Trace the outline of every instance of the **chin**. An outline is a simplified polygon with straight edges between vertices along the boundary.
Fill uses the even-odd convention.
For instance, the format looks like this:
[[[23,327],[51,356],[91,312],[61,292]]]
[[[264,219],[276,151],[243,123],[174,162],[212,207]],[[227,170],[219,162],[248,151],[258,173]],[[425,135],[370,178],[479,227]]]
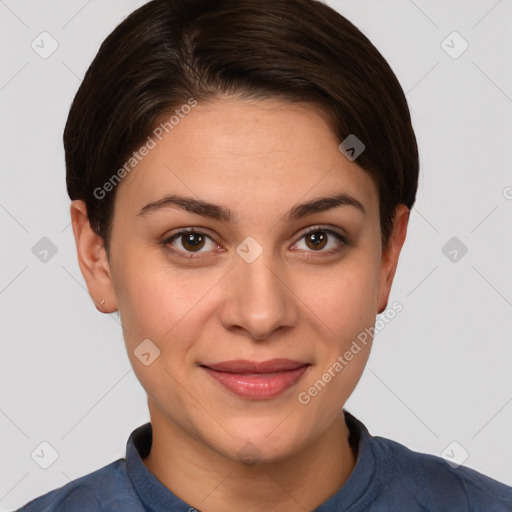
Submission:
[[[304,439],[304,433],[294,433],[289,424],[284,428],[279,427],[285,416],[276,420],[259,422],[257,426],[248,421],[238,425],[236,434],[232,429],[227,428],[228,432],[233,433],[233,437],[226,437],[224,446],[219,451],[232,460],[247,464],[279,462],[288,458],[296,453],[301,445],[306,443],[306,439]]]

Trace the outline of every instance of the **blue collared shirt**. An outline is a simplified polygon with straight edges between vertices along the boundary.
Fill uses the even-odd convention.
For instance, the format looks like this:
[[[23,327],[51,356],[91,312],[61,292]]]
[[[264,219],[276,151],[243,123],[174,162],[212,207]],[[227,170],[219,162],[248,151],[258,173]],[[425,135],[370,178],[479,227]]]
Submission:
[[[512,488],[464,466],[454,467],[441,457],[414,452],[397,442],[370,434],[365,426],[345,410],[346,421],[351,433],[351,440],[359,447],[356,464],[349,478],[337,492],[313,511],[315,512],[512,512]],[[126,456],[27,503],[18,512],[191,512],[197,510],[179,498],[159,481],[146,467],[143,460],[150,452],[152,441],[152,423],[147,423],[132,431],[127,443]]]

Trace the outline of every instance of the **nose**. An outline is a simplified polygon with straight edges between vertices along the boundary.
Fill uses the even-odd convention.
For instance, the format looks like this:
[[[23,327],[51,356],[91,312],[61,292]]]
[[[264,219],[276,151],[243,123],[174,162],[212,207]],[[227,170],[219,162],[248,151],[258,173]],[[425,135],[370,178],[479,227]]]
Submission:
[[[225,298],[220,309],[220,316],[223,326],[229,330],[244,330],[254,339],[259,341],[268,339],[276,329],[295,326],[299,317],[297,301],[292,289],[283,266],[273,263],[271,251],[264,251],[258,258],[250,263],[237,256],[233,270],[228,275],[228,280],[225,284],[226,288]]]

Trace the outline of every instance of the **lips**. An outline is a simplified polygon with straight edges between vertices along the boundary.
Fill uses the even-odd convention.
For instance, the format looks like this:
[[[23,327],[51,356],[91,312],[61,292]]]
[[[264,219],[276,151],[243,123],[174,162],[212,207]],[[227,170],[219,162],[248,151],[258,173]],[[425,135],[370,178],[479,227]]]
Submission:
[[[219,363],[210,363],[206,365],[199,365],[203,370],[217,381],[226,389],[240,397],[253,400],[271,399],[279,395],[296,384],[311,364],[288,359],[274,359],[266,361],[231,360]]]
[[[216,371],[223,372],[241,374],[250,374],[254,373],[259,374],[265,374],[285,371],[294,370],[303,366],[308,365],[308,363],[287,359],[274,359],[265,361],[234,360],[218,363],[201,365]]]

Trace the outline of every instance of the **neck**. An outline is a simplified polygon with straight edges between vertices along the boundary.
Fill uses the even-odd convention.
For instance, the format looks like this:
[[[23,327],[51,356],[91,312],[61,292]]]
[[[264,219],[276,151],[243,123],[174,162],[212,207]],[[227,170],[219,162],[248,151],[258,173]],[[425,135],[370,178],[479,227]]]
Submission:
[[[282,461],[249,465],[223,456],[166,419],[156,407],[150,407],[153,436],[151,451],[144,463],[154,476],[183,501],[200,510],[211,512],[233,512],[243,510],[254,512],[286,510],[292,512],[302,512],[316,508],[337,492],[349,477],[355,465],[356,455],[349,442],[349,431],[342,411],[323,434],[303,450]]]

